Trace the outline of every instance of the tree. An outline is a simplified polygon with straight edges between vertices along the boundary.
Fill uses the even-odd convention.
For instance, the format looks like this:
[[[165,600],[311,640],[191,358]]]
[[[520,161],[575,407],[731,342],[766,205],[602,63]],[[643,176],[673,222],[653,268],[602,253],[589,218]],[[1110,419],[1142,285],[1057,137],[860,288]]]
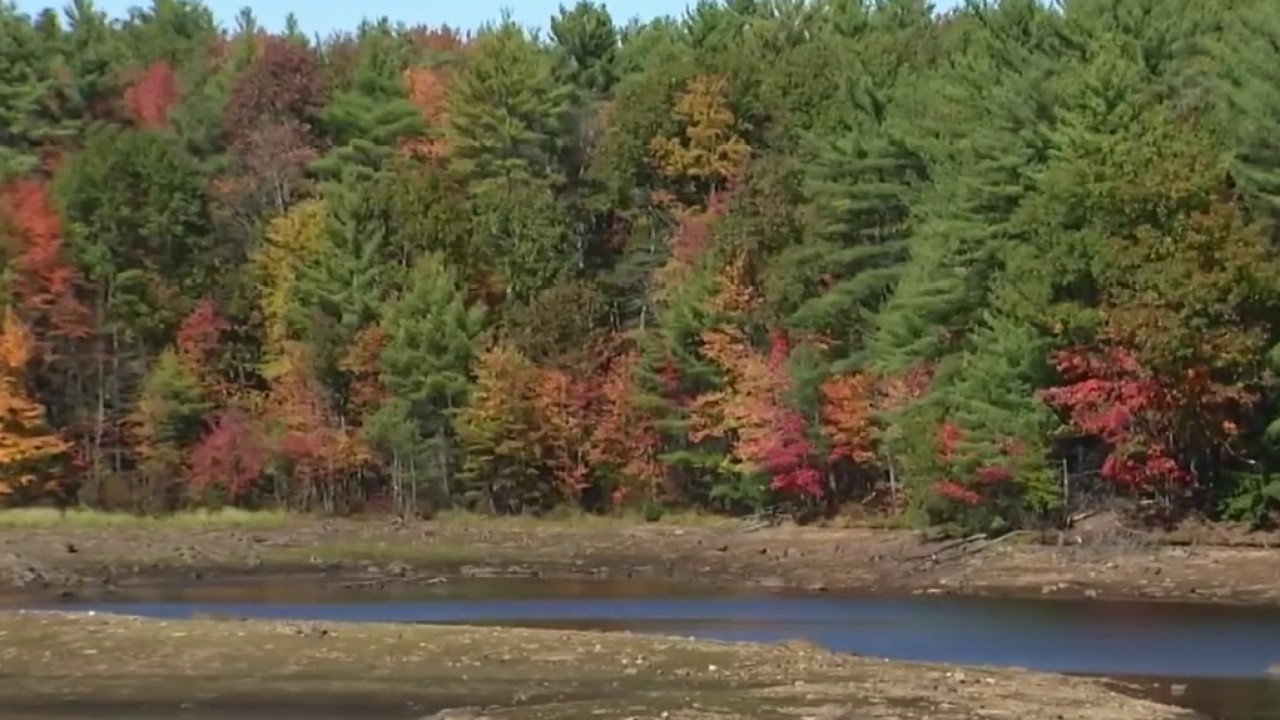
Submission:
[[[586,0],[580,0],[571,8],[560,6],[559,13],[551,19],[551,34],[563,55],[566,67],[564,71],[573,85],[585,92],[601,95],[609,91],[617,80],[616,59],[618,48],[618,35],[611,16],[605,7]]]
[[[53,79],[48,72],[47,55],[50,49],[37,34],[28,16],[18,13],[15,5],[7,4],[0,7],[0,74],[0,182],[10,180],[36,169],[40,162],[39,152],[42,145],[61,136],[60,128],[43,112],[42,103],[53,88]]]
[[[689,199],[706,197],[715,190],[721,189],[740,172],[751,150],[741,136],[738,121],[727,99],[728,81],[724,76],[700,75],[692,78],[677,99],[672,112],[680,128],[680,136],[656,136],[650,143],[651,156],[660,173],[675,185],[678,198],[687,203]]]
[[[136,407],[130,418],[139,458],[140,485],[133,501],[138,510],[153,511],[174,508],[181,499],[185,449],[196,439],[202,428],[203,415],[209,408],[198,379],[173,350],[168,350],[161,354],[145,378]]]
[[[140,128],[151,130],[161,129],[167,125],[172,108],[179,102],[179,92],[176,75],[168,62],[158,61],[148,66],[125,91],[123,98],[124,105]]]
[[[643,404],[636,377],[639,354],[633,349],[613,356],[601,379],[598,416],[592,428],[588,447],[590,460],[596,467],[597,482],[607,483],[603,489],[616,506],[631,501],[651,502],[659,499],[667,471],[658,458],[662,445],[662,439],[653,410]]]
[[[64,215],[69,249],[89,280],[101,290],[104,299],[118,300],[113,310],[124,310],[126,293],[141,292],[127,322],[138,331],[163,333],[166,324],[173,323],[179,304],[164,301],[173,293],[198,296],[214,284],[216,248],[210,236],[206,200],[198,166],[176,139],[158,132],[105,128],[90,135],[82,152],[59,168],[53,192]]]
[[[462,405],[469,387],[467,372],[474,353],[474,344],[483,327],[484,314],[481,308],[466,305],[454,274],[438,254],[427,254],[415,266],[404,294],[389,308],[382,324],[386,342],[380,358],[382,382],[390,396],[400,402],[407,418],[415,423],[420,437],[428,438],[435,451],[433,467],[424,469],[435,481],[438,499],[443,502],[450,496],[453,468],[449,416]]]
[[[44,482],[56,468],[52,464],[70,448],[69,444],[46,425],[44,408],[31,397],[26,386],[26,369],[32,358],[33,340],[29,329],[11,308],[6,307],[0,332],[0,474],[0,495],[9,495],[35,488],[44,489]]]
[[[237,501],[245,499],[261,479],[266,469],[269,450],[262,435],[262,429],[255,419],[238,409],[222,410],[213,417],[208,431],[188,452],[185,462],[189,465],[192,489],[205,494],[215,490],[225,493],[227,499]]]
[[[418,110],[408,98],[400,79],[404,66],[403,46],[384,28],[376,28],[366,35],[351,86],[338,91],[320,113],[320,123],[333,143],[332,149],[312,164],[312,170],[328,180],[350,184],[367,180],[386,166],[394,157],[402,139],[418,136],[422,130],[422,119]]]
[[[298,338],[291,330],[290,321],[300,313],[302,298],[299,294],[299,279],[303,267],[313,261],[324,241],[326,208],[321,201],[305,201],[293,206],[287,214],[273,220],[268,227],[263,245],[253,259],[253,266],[261,287],[261,311],[264,327],[264,345],[269,357],[281,358],[287,341]]]
[[[442,158],[448,154],[448,146],[441,136],[447,124],[447,105],[448,90],[453,78],[453,69],[447,66],[411,67],[405,69],[403,76],[406,94],[409,100],[418,110],[429,137],[421,139],[411,139],[408,146],[409,152],[429,158]]]
[[[3,233],[12,244],[11,277],[9,286],[18,305],[44,339],[83,339],[90,334],[88,313],[78,294],[83,288],[83,280],[79,271],[71,262],[64,243],[61,223],[51,202],[47,184],[32,180],[13,182],[0,190],[0,227],[7,231]]]
[[[468,404],[457,413],[456,424],[458,439],[466,458],[459,477],[469,492],[486,502],[492,512],[516,513],[549,505],[556,497],[554,491],[542,483],[537,448],[530,442],[536,421],[533,415],[534,367],[517,351],[499,342],[487,347],[476,360],[474,388]]]
[[[536,420],[533,436],[541,451],[542,461],[551,472],[563,496],[571,501],[581,502],[584,491],[590,487],[590,471],[588,445],[590,437],[589,427],[594,394],[587,380],[576,378],[563,369],[548,368],[537,373],[533,386],[532,404]]]
[[[306,47],[279,37],[266,36],[255,40],[257,46],[252,60],[235,78],[231,86],[224,114],[223,124],[233,148],[244,143],[245,139],[266,126],[290,125],[302,128],[304,133],[313,132],[322,110],[329,102],[331,90],[314,53]]]
[[[556,76],[553,58],[534,43],[514,21],[508,18],[480,30],[469,47],[466,61],[451,84],[448,95],[446,138],[454,171],[471,183],[472,192],[511,199],[516,189],[533,179],[549,180],[554,186],[560,179],[559,161],[570,91]]]

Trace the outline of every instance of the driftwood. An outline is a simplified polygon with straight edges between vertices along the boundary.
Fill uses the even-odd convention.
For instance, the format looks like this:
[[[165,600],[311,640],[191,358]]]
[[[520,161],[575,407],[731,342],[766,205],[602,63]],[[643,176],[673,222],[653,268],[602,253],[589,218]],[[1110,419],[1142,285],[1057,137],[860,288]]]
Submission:
[[[986,533],[975,534],[965,538],[947,543],[926,553],[906,558],[903,562],[913,562],[927,560],[934,564],[956,560],[976,554],[1012,538],[1034,534],[1032,531],[1022,530],[1008,533],[992,538]],[[952,553],[945,558],[941,557],[944,553]]]
[[[1022,530],[1011,532],[979,543],[971,544],[961,548],[959,553],[948,559],[954,560],[978,553],[998,544],[1006,541],[1015,537],[1026,536],[1033,534],[1031,530]]]
[[[989,538],[986,533],[979,533],[965,538],[949,542],[922,554],[903,558],[903,562],[912,562],[921,560],[934,559],[941,553],[971,543]]]

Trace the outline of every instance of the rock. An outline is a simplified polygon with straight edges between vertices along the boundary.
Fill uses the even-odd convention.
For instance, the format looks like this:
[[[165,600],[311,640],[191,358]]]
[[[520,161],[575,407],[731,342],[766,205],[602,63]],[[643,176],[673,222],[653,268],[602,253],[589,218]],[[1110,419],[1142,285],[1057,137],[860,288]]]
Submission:
[[[322,626],[313,624],[307,625],[295,625],[290,628],[293,634],[303,637],[311,637],[320,638],[329,636],[330,631]]]
[[[1267,674],[1273,676],[1280,676],[1280,662],[1276,662],[1269,665],[1267,669]]]

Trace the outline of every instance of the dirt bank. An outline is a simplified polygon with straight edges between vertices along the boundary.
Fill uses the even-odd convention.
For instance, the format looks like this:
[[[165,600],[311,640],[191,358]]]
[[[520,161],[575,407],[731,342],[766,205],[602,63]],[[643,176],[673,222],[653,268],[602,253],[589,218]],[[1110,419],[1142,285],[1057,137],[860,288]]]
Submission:
[[[551,720],[587,717],[684,719],[777,718],[940,720],[981,717],[1026,720],[1159,720],[1191,717],[1188,712],[1118,694],[1092,681],[1016,670],[993,670],[890,662],[832,654],[798,644],[776,646],[713,643],[676,638],[538,630],[372,624],[306,624],[224,620],[161,621],[117,616],[52,613],[0,613],[0,706],[13,713],[69,714],[84,707],[86,716],[170,717],[181,708],[184,717],[214,717],[233,712],[241,717],[418,718],[456,708],[436,717]]]
[[[1175,598],[1270,603],[1280,601],[1280,553],[1263,547],[1163,543],[1169,539],[1096,531],[1063,536],[1060,544],[1046,544],[1041,537],[1024,535],[965,543],[927,542],[913,532],[884,530],[780,527],[752,531],[740,523],[687,526],[614,522],[580,523],[524,521],[390,523],[383,521],[295,521],[270,529],[244,530],[163,526],[100,528],[53,527],[0,531],[0,586],[31,592],[89,595],[140,582],[209,582],[239,576],[297,575],[310,581],[371,584],[427,581],[447,575],[568,575],[653,577],[721,584],[822,589],[868,589],[922,593],[1008,594],[1059,596]]]

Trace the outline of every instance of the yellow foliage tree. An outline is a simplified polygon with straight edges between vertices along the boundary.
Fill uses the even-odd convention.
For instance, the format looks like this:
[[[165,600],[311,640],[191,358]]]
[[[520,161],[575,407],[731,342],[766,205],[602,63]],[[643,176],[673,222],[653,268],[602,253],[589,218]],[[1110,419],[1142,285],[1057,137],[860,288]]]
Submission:
[[[326,208],[322,201],[310,200],[297,204],[285,214],[272,220],[265,233],[265,242],[253,259],[262,289],[261,307],[265,328],[266,354],[269,359],[266,374],[273,377],[285,369],[281,366],[287,356],[285,347],[289,339],[286,320],[296,301],[296,289],[299,268],[322,243],[325,224]]]
[[[491,510],[497,512],[516,512],[558,499],[558,493],[540,479],[539,452],[533,440],[537,422],[534,400],[538,381],[537,368],[515,348],[505,343],[496,343],[479,356],[476,367],[476,379],[470,402],[455,416],[455,428],[467,459],[460,476],[474,491],[481,494]]]
[[[31,360],[34,340],[30,330],[11,308],[5,307],[0,334],[0,495],[9,495],[36,484],[40,475],[48,470],[49,462],[68,450],[70,445],[47,426],[44,407],[31,398],[26,389],[26,370]]]
[[[683,185],[682,190],[704,198],[716,190],[724,187],[731,178],[735,177],[748,159],[751,148],[738,132],[738,121],[728,101],[728,80],[721,75],[700,75],[691,79],[685,91],[678,96],[673,112],[682,129],[682,137],[655,137],[650,144],[650,155],[662,176],[676,185]]]

